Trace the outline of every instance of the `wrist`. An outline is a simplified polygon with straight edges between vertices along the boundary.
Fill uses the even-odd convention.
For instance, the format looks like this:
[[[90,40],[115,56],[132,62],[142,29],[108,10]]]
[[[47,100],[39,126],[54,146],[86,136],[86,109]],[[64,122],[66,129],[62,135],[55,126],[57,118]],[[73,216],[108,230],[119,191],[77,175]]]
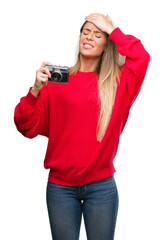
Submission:
[[[35,87],[35,84],[31,89],[31,93],[35,96],[37,97],[39,95],[40,91],[40,89]]]
[[[107,34],[110,35],[116,27],[112,26],[110,26],[107,30]]]

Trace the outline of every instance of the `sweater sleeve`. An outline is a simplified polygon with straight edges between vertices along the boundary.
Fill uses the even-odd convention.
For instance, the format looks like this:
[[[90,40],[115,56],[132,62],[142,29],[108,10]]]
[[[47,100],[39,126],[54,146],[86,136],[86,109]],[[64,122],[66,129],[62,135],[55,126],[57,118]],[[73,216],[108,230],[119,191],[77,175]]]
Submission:
[[[139,92],[142,85],[143,80],[145,76],[149,61],[150,61],[150,56],[146,50],[144,48],[140,40],[135,37],[131,35],[126,35],[118,28],[117,28],[113,30],[114,31],[110,34],[109,38],[116,43],[118,52],[122,55],[126,57],[125,62],[122,68],[122,70],[121,77],[122,75],[126,82],[126,89],[128,96],[129,102],[128,104],[132,105]]]
[[[26,96],[21,98],[20,103],[16,106],[14,114],[14,121],[19,132],[23,134],[24,136],[29,138],[33,138],[40,134],[48,137],[49,128],[48,111],[48,99],[46,87],[43,87],[40,92],[38,97],[36,97],[30,92],[31,88]]]

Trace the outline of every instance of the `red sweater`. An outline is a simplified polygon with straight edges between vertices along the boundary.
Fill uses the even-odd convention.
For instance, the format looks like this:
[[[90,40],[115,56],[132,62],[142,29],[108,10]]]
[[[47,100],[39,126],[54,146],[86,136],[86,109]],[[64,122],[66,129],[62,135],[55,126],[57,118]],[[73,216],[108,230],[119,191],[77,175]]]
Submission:
[[[110,121],[105,134],[101,142],[97,142],[96,133],[99,113],[97,76],[95,72],[82,72],[78,71],[77,74],[69,76],[69,84],[53,83],[49,83],[42,88],[38,97],[33,96],[30,90],[25,97],[21,98],[20,103],[16,106],[14,119],[18,130],[25,136],[29,138],[33,138],[40,134],[49,138],[47,150],[44,163],[46,169],[50,168],[49,179],[50,182],[62,185],[75,186],[82,185],[104,179],[114,174],[115,170],[113,163],[117,150],[120,136],[127,120],[130,108],[140,90],[147,68],[150,58],[149,54],[145,50],[139,39],[130,35],[126,35],[117,27],[110,35],[110,39],[116,43],[120,54],[126,56],[126,60],[121,72],[120,81],[118,84],[114,105]]]

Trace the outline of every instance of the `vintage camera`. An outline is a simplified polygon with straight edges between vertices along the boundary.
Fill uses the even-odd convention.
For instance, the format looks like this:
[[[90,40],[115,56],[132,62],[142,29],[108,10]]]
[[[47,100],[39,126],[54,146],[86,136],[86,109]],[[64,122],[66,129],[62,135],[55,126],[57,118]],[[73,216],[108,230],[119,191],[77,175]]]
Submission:
[[[49,70],[51,74],[51,78],[48,79],[49,82],[64,83],[68,83],[69,71],[68,67],[67,66],[63,66],[49,65],[44,66],[47,67]]]

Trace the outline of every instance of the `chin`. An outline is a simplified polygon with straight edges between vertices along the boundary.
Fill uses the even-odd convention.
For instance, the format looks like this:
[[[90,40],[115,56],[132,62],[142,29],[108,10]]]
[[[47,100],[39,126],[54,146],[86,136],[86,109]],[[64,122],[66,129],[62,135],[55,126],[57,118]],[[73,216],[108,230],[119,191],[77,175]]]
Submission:
[[[81,53],[80,51],[80,55],[85,58],[90,59],[95,59],[100,58],[101,55],[94,54],[88,53],[85,52],[84,54],[83,50]]]

